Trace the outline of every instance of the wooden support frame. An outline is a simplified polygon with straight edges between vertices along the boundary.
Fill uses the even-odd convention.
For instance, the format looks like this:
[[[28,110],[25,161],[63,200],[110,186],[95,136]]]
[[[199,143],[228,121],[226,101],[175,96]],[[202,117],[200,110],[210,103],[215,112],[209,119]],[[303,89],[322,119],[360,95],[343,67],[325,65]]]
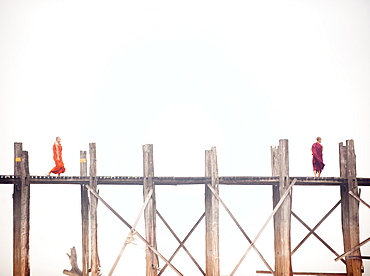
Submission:
[[[98,276],[100,269],[100,262],[98,252],[98,238],[97,229],[98,225],[97,220],[97,206],[98,202],[97,198],[90,196],[90,215],[91,245],[91,276]],[[89,143],[90,165],[90,186],[94,192],[98,192],[97,187],[97,181],[96,177],[97,173],[96,162],[96,143]],[[91,196],[91,190],[90,193]]]
[[[90,248],[89,244],[90,240],[90,227],[89,223],[90,221],[89,216],[90,204],[88,194],[88,190],[81,184],[81,213],[82,235],[82,272],[82,276],[88,276],[90,267]],[[87,177],[87,151],[80,151],[80,177]]]
[[[288,187],[283,195],[275,207],[273,211],[266,221],[257,235],[250,245],[247,250],[244,254],[239,262],[234,269],[230,275],[231,276],[233,276],[249,252],[252,247],[257,241],[260,236],[272,218],[277,212],[280,208],[290,193],[292,188],[297,181],[297,179],[295,178]]]
[[[206,276],[220,276],[219,242],[219,203],[217,199],[209,188],[209,186],[205,184],[205,223],[206,255]],[[211,178],[211,186],[215,191],[218,195],[219,187],[219,183],[217,161],[217,157],[216,148],[212,146],[211,150],[205,150],[205,175]]]
[[[340,176],[348,180],[341,185],[341,210],[344,251],[348,251],[359,243],[359,202],[348,193],[352,191],[354,195],[358,196],[358,187],[356,177],[356,159],[354,145],[354,140],[346,140],[346,147],[341,142],[339,145],[340,167]],[[346,259],[346,268],[348,276],[362,276],[363,265],[361,259]],[[354,256],[361,256],[360,248],[353,252]]]
[[[13,203],[13,276],[30,276],[29,246],[30,216],[30,191],[29,178],[30,180],[29,169],[28,152],[22,150],[22,143],[14,143],[14,175],[20,179],[14,184]]]
[[[147,144],[143,146],[143,172],[144,176],[143,181],[143,191],[144,201],[151,189],[153,192],[148,204],[145,209],[144,214],[145,225],[146,239],[149,243],[151,247],[157,250],[156,229],[156,204],[155,187],[153,179],[154,175],[153,144]],[[148,247],[146,250],[146,276],[157,276],[158,272],[159,264],[158,257],[151,249],[150,251]]]
[[[229,209],[220,197],[212,187],[208,184],[209,188],[210,189],[229,215],[234,222],[247,240],[251,245],[254,250],[255,250],[257,254],[261,259],[269,270],[269,271],[273,273],[273,270],[266,260],[262,255],[255,245],[252,242],[252,241],[241,226]]]
[[[147,247],[154,252],[155,255],[159,257],[176,272],[179,276],[183,276],[183,274],[172,265],[164,256],[159,253],[157,249],[152,246],[151,245],[139,232],[135,231],[135,235],[146,244]],[[117,216],[117,218],[121,220],[129,229],[130,229],[134,228],[121,216],[97,193],[93,190],[93,188],[86,184],[86,188],[90,191],[91,195],[92,195],[101,201],[113,214]]]
[[[144,210],[151,201],[152,216],[145,220],[146,226],[150,224],[149,231],[154,234],[154,244],[145,239],[132,228],[130,232],[131,237],[136,234],[145,242],[147,249],[158,262],[158,257],[163,259],[167,266],[172,267],[178,275],[183,275],[170,263],[179,249],[183,248],[198,267],[202,273],[206,275],[183,244],[204,217],[212,220],[213,222],[206,234],[206,238],[211,237],[212,243],[210,243],[212,255],[219,254],[219,234],[218,230],[219,218],[219,202],[223,205],[250,244],[245,254],[231,275],[232,276],[251,248],[255,249],[262,259],[264,259],[255,246],[255,243],[266,226],[268,221],[264,225],[252,242],[219,196],[218,188],[220,184],[227,185],[273,185],[273,199],[274,211],[270,218],[274,217],[275,222],[274,229],[283,222],[287,225],[283,216],[279,216],[289,198],[291,207],[292,186],[297,182],[297,178],[287,187],[289,183],[289,169],[287,140],[280,140],[278,148],[271,149],[273,177],[218,177],[217,158],[215,147],[206,152],[206,177],[154,177],[153,154],[153,145],[146,153],[143,145],[144,165],[144,177],[98,177],[96,171],[96,148],[95,143],[90,143],[90,176],[87,178],[87,171],[86,152],[80,152],[80,177],[73,176],[61,177],[29,176],[28,152],[22,150],[22,143],[15,143],[14,160],[14,176],[0,176],[0,184],[14,184],[13,205],[14,216],[13,227],[14,234],[13,245],[14,275],[30,275],[29,256],[29,248],[30,184],[74,184],[81,185],[82,248],[84,275],[90,276],[98,275],[100,271],[100,264],[98,255],[97,228],[93,226],[97,221],[97,206],[99,197],[97,188],[98,184],[107,185],[136,185],[143,184],[144,189],[143,194],[147,196],[144,203]],[[205,205],[206,211],[183,241],[179,239],[169,225],[156,209],[154,184],[163,185],[178,185],[177,180],[181,185],[204,184],[206,189]],[[347,201],[342,207],[342,225],[344,246],[354,243],[359,236],[359,227],[358,210],[360,202],[370,208],[370,205],[360,198],[358,186],[370,186],[370,179],[356,178],[356,161],[353,140],[347,140],[345,146],[341,143],[339,149],[340,154],[341,178],[314,179],[306,177],[299,177],[298,185],[313,185],[340,186],[342,199]],[[311,234],[315,236],[341,260],[346,263],[348,275],[355,276],[362,275],[362,260],[370,257],[361,256],[360,250],[361,246],[370,241],[370,238],[357,244],[340,256],[314,232],[339,204],[339,201],[312,230],[293,211],[289,212],[308,229],[309,233],[291,253],[292,255]],[[156,250],[156,216],[157,214],[180,244],[178,249],[168,261]],[[96,205],[89,209],[89,190],[90,197],[96,199]],[[283,231],[277,231],[279,236],[279,240],[283,240],[288,235]],[[219,273],[219,257],[212,259]],[[148,194],[144,187],[154,187]],[[290,224],[291,216],[289,216],[289,243],[290,247]],[[276,273],[266,263],[269,269],[269,273]],[[292,273],[296,275],[312,275],[302,272],[302,274]],[[159,267],[154,266],[152,261],[151,269]],[[343,258],[351,262],[350,266]],[[89,242],[92,250],[89,253]],[[91,229],[88,228],[91,220]],[[207,216],[207,208],[210,212]]]

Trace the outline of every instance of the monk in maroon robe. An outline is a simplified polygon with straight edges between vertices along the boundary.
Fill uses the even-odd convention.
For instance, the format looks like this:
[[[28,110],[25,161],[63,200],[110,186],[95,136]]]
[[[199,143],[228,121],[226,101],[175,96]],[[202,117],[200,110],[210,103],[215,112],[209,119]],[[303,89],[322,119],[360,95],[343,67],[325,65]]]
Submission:
[[[323,162],[323,147],[321,144],[321,137],[317,137],[317,142],[312,145],[312,150],[313,160],[312,158],[314,176],[316,177],[320,177],[322,171],[325,165]]]
[[[59,177],[60,175],[60,173],[64,173],[66,169],[65,170],[64,164],[62,158],[62,150],[61,139],[60,137],[56,137],[56,141],[53,146],[53,156],[55,163],[55,167],[48,173],[49,177],[51,173],[58,174]]]

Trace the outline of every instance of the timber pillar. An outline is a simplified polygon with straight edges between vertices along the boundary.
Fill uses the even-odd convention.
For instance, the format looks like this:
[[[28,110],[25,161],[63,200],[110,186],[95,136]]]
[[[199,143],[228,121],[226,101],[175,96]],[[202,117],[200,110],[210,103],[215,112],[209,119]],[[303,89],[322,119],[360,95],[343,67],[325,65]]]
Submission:
[[[98,225],[97,220],[97,210],[98,200],[93,194],[90,198],[90,221],[91,229],[90,227],[91,235],[91,242],[90,240],[91,248],[91,276],[98,276],[100,271],[100,262],[98,254],[98,236],[97,229]],[[96,154],[96,143],[89,143],[90,165],[90,179],[89,184],[92,189],[98,194],[97,186],[97,182],[96,175],[97,177]]]
[[[147,144],[143,146],[143,169],[144,173],[143,188],[143,192],[144,200],[148,195],[151,190],[153,190],[151,197],[144,211],[145,229],[146,235],[146,239],[151,246],[155,249],[157,249],[156,232],[156,204],[155,187],[153,179],[154,175],[153,144]],[[147,247],[146,250],[146,276],[157,276],[159,266],[158,257],[151,249]]]
[[[88,276],[89,274],[90,263],[89,252],[90,233],[89,232],[90,228],[89,227],[89,201],[88,192],[87,188],[81,185],[81,212],[82,234],[82,272],[82,276]],[[85,177],[87,176],[87,161],[86,157],[87,155],[86,151],[80,151],[80,176]]]
[[[205,189],[205,218],[206,226],[205,230],[206,234],[206,276],[220,276],[219,244],[219,204],[218,200],[212,192],[206,182]],[[211,150],[206,150],[205,155],[205,175],[211,178],[211,185],[218,195],[219,189],[219,182],[217,162],[217,157],[216,148],[213,146]]]
[[[274,216],[274,241],[275,263],[275,276],[292,276],[293,274],[292,270],[291,251],[291,216],[292,196],[292,192],[290,192]],[[284,194],[290,185],[289,172],[289,159],[288,140],[284,139],[285,140],[279,140],[279,146],[276,148],[271,148],[271,153],[272,175],[275,176],[279,176],[279,184],[273,186],[273,209],[277,205],[280,199]]]
[[[13,202],[13,276],[30,276],[29,250],[30,215],[30,194],[29,171],[28,152],[22,150],[22,143],[14,143],[14,174],[18,179],[14,185]]]
[[[345,147],[342,142],[339,144],[340,166],[340,176],[347,179],[341,186],[341,211],[342,225],[344,252],[345,252],[356,246],[360,243],[359,236],[359,202],[348,193],[352,191],[355,195],[359,196],[358,186],[356,176],[356,159],[353,140],[347,140]],[[362,276],[362,260],[358,259],[346,258],[346,270],[348,276]],[[362,256],[359,248],[350,255],[355,256]]]

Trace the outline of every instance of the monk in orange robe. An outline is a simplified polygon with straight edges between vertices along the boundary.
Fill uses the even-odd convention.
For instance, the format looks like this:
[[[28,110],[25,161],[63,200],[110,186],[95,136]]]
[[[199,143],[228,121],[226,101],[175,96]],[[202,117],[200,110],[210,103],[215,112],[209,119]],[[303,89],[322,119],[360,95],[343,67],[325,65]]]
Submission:
[[[312,150],[313,160],[312,158],[314,176],[316,177],[320,177],[322,171],[325,165],[323,162],[323,147],[321,144],[321,137],[317,137],[317,142],[312,145]]]
[[[64,173],[66,169],[65,170],[64,164],[62,158],[62,150],[61,139],[60,137],[56,137],[56,141],[53,146],[53,157],[55,162],[55,166],[48,174],[49,177],[51,173],[58,174],[59,177],[60,175],[60,173]]]

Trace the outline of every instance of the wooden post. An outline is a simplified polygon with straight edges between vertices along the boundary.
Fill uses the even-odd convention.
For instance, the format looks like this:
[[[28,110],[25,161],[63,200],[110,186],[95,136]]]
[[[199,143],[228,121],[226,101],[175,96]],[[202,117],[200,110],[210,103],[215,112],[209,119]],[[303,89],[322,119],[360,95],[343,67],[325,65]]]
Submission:
[[[209,188],[206,183],[205,188],[205,220],[206,226],[205,230],[206,236],[206,276],[220,276],[219,245],[219,203],[217,199]],[[217,161],[217,157],[216,148],[212,146],[211,150],[205,150],[205,175],[211,178],[211,185],[218,195],[219,189],[219,183]]]
[[[360,243],[359,236],[359,203],[356,199],[349,195],[349,191],[351,191],[356,195],[358,195],[358,188],[356,176],[356,158],[354,148],[354,140],[347,140],[344,147],[342,142],[339,144],[340,166],[340,176],[348,179],[341,186],[341,208],[342,226],[344,249],[344,253]],[[346,268],[348,276],[362,276],[362,259],[354,259],[346,258]],[[360,249],[358,249],[351,254],[354,256],[361,256]]]
[[[91,276],[98,276],[100,269],[100,263],[98,253],[97,227],[97,208],[98,200],[95,196],[90,196],[90,210],[91,232]],[[90,163],[90,187],[97,193],[97,181],[96,177],[97,173],[96,164],[96,143],[89,143]]]
[[[29,251],[29,241],[30,219],[30,196],[29,175],[28,152],[22,150],[22,143],[14,143],[14,155],[15,159],[14,168],[14,175],[20,178],[20,181],[14,185],[13,204],[13,276],[30,276]]]
[[[81,211],[82,233],[82,276],[88,276],[89,272],[90,265],[89,256],[89,234],[90,236],[89,229],[89,203],[88,190],[81,184]],[[80,176],[85,177],[87,176],[87,158],[86,160],[87,155],[86,151],[80,151]]]
[[[292,192],[286,198],[280,208],[274,216],[274,239],[275,261],[275,276],[289,276],[293,275],[292,271],[291,254],[291,214]],[[279,176],[279,182],[278,186],[273,186],[273,206],[274,208],[288,188],[290,183],[289,174],[289,159],[288,140],[284,139],[285,140],[279,140],[279,148],[271,148],[271,156],[272,172],[273,176]]]
[[[153,150],[153,144],[147,144],[143,146],[143,174],[144,178],[143,183],[143,193],[144,201],[147,196],[152,189],[153,191],[152,195],[144,211],[144,212],[146,239],[153,248],[157,249],[156,232],[156,206],[155,187],[153,179],[154,175]],[[151,249],[147,247],[146,250],[146,276],[158,276],[158,257]]]

